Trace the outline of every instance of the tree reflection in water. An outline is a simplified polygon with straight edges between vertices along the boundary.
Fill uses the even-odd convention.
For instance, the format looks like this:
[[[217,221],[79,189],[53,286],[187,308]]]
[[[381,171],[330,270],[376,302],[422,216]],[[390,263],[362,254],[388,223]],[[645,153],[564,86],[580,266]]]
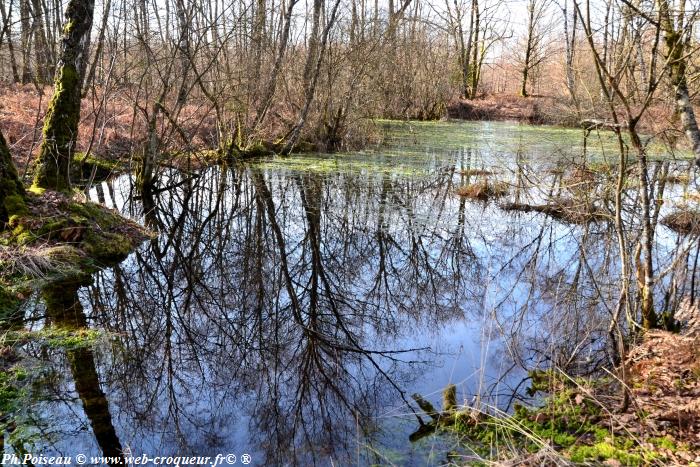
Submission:
[[[425,201],[436,206],[452,195],[446,175],[420,183],[385,175],[376,180],[355,174],[322,175],[309,173],[280,175],[253,168],[212,169],[174,191],[155,196],[141,192],[144,222],[161,235],[129,260],[95,277],[95,285],[86,290],[86,305],[92,309],[96,324],[116,333],[120,342],[108,373],[115,384],[112,394],[121,411],[137,422],[144,441],[153,437],[149,430],[156,426],[172,427],[174,436],[166,441],[176,451],[226,445],[240,424],[248,425],[251,446],[261,447],[268,463],[319,461],[329,455],[339,456],[356,451],[358,436],[365,438],[376,428],[373,420],[379,406],[405,400],[408,368],[425,366],[423,352],[400,342],[402,331],[419,323],[429,328],[463,318],[467,277],[454,271],[474,253],[456,250],[457,237],[447,242],[433,230],[439,225],[415,215]],[[439,195],[433,200],[424,200],[417,194],[430,191]]]
[[[508,375],[553,362],[573,372],[585,372],[592,360],[605,358],[606,319],[616,299],[617,269],[613,227],[607,222],[573,225],[537,213],[504,214],[494,203],[476,203],[454,196],[455,183],[465,183],[465,174],[481,155],[458,150],[453,163],[419,178],[358,171],[289,171],[256,165],[210,168],[195,176],[171,174],[173,189],[139,194],[115,204],[160,234],[119,265],[95,275],[93,284],[78,291],[90,325],[110,332],[111,345],[78,354],[69,357],[73,377],[86,414],[102,449],[120,449],[119,438],[133,453],[184,454],[252,451],[256,463],[309,465],[335,459],[348,464],[382,451],[363,448],[378,441],[387,422],[376,420],[388,407],[404,407],[416,386],[438,391],[450,380],[420,382],[423,372],[429,374],[443,359],[429,343],[440,345],[451,330],[471,330],[475,346],[464,350],[482,368],[475,377],[462,367],[455,375],[468,401],[476,392],[495,396],[482,401],[506,406],[519,379]],[[516,200],[538,199],[565,191],[556,161],[531,167],[519,153],[507,168]],[[127,177],[119,179],[109,192],[113,201],[130,184]],[[72,316],[81,316],[79,303],[71,299]],[[499,341],[489,345],[490,329],[498,330]],[[50,321],[67,315],[47,310]],[[600,195],[602,209],[610,201]]]

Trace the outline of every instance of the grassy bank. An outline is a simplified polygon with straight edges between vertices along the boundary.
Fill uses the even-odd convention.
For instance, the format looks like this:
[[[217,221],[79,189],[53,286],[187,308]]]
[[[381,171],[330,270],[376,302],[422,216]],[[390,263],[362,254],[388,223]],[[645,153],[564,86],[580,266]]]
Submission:
[[[656,331],[647,333],[642,342],[631,350],[626,363],[627,381],[623,382],[611,372],[588,378],[573,378],[555,370],[532,372],[528,394],[533,397],[532,405],[516,405],[513,411],[507,414],[492,408],[470,407],[455,408],[448,393],[455,387],[447,388],[441,412],[433,410],[431,423],[414,434],[415,439],[435,431],[446,430],[459,436],[463,445],[475,453],[459,463],[474,465],[496,462],[505,465],[700,465],[700,338],[697,332],[688,332],[684,335]],[[622,397],[626,386],[629,398],[628,402]],[[431,408],[419,403],[429,416]]]

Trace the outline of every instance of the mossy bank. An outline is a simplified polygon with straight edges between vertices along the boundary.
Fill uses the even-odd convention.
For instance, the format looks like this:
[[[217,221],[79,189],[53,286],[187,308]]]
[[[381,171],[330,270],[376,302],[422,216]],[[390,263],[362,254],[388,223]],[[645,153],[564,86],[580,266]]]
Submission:
[[[432,417],[432,421],[413,434],[411,439],[415,441],[436,431],[445,431],[460,436],[460,444],[474,454],[464,458],[463,465],[486,465],[496,462],[505,462],[509,465],[596,465],[631,466],[700,465],[700,404],[696,404],[700,383],[700,348],[698,335],[681,335],[663,331],[648,332],[642,342],[632,349],[627,360],[629,404],[623,403],[621,382],[611,375],[588,378],[572,378],[557,370],[531,372],[528,394],[532,398],[528,405],[518,404],[508,415],[488,407],[455,407],[454,403],[443,403],[443,410],[438,412],[418,396],[414,397],[423,411]]]
[[[13,313],[30,291],[48,282],[78,275],[88,275],[100,269],[120,262],[144,240],[150,235],[143,227],[113,211],[95,203],[77,200],[67,193],[27,191],[25,198],[26,209],[9,217],[4,230],[0,234],[0,319]]]

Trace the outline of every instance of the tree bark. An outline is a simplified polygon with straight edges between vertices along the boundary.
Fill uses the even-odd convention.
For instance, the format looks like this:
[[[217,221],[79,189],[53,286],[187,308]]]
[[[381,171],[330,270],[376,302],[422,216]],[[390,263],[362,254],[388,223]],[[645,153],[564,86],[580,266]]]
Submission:
[[[524,64],[522,72],[522,78],[520,94],[523,97],[528,97],[527,85],[534,38],[535,20],[535,0],[531,0],[528,6],[528,20],[527,35],[525,55]]]
[[[327,23],[321,35],[319,45],[318,31],[320,23],[320,18],[323,0],[315,0],[314,11],[314,20],[312,37],[304,73],[305,89],[305,103],[301,113],[297,122],[291,130],[288,135],[287,141],[282,151],[283,154],[289,154],[293,149],[298,140],[307,118],[314,96],[330,30],[335,22],[340,0],[336,0]]]
[[[298,0],[289,0],[284,16],[284,23],[276,57],[270,77],[262,99],[259,105],[257,113],[250,130],[251,135],[265,118],[272,103],[272,100],[276,91],[278,76],[281,70],[289,39],[291,26],[293,9]]]
[[[687,61],[686,56],[687,44],[684,38],[685,32],[682,22],[684,11],[678,11],[679,25],[675,25],[671,15],[670,7],[667,0],[659,0],[658,4],[661,27],[664,33],[664,40],[666,47],[666,57],[669,63],[670,80],[674,91],[677,111],[682,123],[683,129],[694,153],[696,166],[700,167],[700,131],[689,94],[686,75]]]
[[[29,83],[32,79],[29,62],[31,43],[31,34],[30,13],[29,0],[20,0],[20,22],[21,32],[20,37],[21,41],[22,63],[22,74],[21,79],[23,84]]]
[[[92,61],[88,72],[84,81],[82,93],[83,97],[87,95],[88,88],[92,83],[94,79],[98,63],[101,61],[101,57],[104,46],[106,32],[107,30],[107,24],[109,17],[109,13],[111,10],[111,0],[107,0],[104,7],[102,22],[100,29],[96,47],[93,61]]]
[[[574,103],[578,102],[577,101],[574,64],[575,56],[576,33],[578,17],[574,9],[572,17],[572,26],[569,30],[568,2],[565,0],[563,9],[564,23],[564,30],[566,45],[566,72],[567,88]]]
[[[480,76],[480,70],[478,52],[479,54],[479,42],[480,20],[480,14],[478,0],[472,0],[472,12],[474,20],[473,25],[473,39],[471,43],[472,52],[470,75],[469,97],[472,99],[476,98],[478,87],[478,83]]]
[[[0,231],[4,230],[10,218],[15,215],[26,213],[25,194],[23,184],[19,177],[12,160],[10,152],[3,135],[0,130]]]
[[[51,56],[48,43],[43,15],[43,9],[40,0],[32,0],[32,9],[33,23],[32,27],[34,38],[34,46],[36,66],[35,67],[35,77],[38,83],[42,84],[46,84],[50,83],[53,73],[53,66],[51,63]]]
[[[71,0],[66,11],[60,56],[54,80],[54,91],[44,120],[43,137],[34,182],[36,186],[54,190],[65,190],[70,188],[70,166],[76,143],[80,115],[82,77],[80,71],[84,70],[83,63],[87,58],[87,48],[94,12],[94,0]]]

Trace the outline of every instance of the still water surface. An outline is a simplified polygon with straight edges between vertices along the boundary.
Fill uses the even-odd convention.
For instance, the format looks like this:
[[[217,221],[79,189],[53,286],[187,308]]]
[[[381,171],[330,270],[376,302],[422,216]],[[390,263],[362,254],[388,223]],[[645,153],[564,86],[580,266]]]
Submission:
[[[550,364],[561,349],[581,348],[576,357],[585,360],[605,331],[595,326],[615,299],[614,235],[610,223],[569,224],[535,212],[506,213],[499,206],[506,201],[537,203],[561,188],[568,170],[584,161],[581,131],[492,123],[389,124],[382,148],[355,154],[307,155],[206,169],[197,173],[163,173],[161,191],[146,197],[135,192],[129,175],[93,187],[90,197],[142,222],[157,234],[119,265],[94,275],[90,283],[64,283],[45,289],[28,311],[28,327],[37,329],[50,324],[99,330],[102,334],[94,348],[30,348],[26,350],[48,373],[40,399],[27,409],[35,452],[70,455],[130,452],[136,455],[199,455],[250,454],[253,465],[349,465],[357,464],[434,465],[470,451],[448,436],[430,437],[413,444],[407,438],[419,425],[407,402],[416,391],[439,405],[441,389],[455,382],[462,403],[481,402],[506,409],[525,386],[526,368]],[[507,181],[510,193],[501,200],[485,202],[458,197],[456,188],[485,179]],[[600,166],[615,162],[613,139],[605,135],[588,142],[588,162]],[[586,185],[566,194],[571,197],[603,197],[596,185]],[[659,232],[660,254],[674,246],[675,236]]]

